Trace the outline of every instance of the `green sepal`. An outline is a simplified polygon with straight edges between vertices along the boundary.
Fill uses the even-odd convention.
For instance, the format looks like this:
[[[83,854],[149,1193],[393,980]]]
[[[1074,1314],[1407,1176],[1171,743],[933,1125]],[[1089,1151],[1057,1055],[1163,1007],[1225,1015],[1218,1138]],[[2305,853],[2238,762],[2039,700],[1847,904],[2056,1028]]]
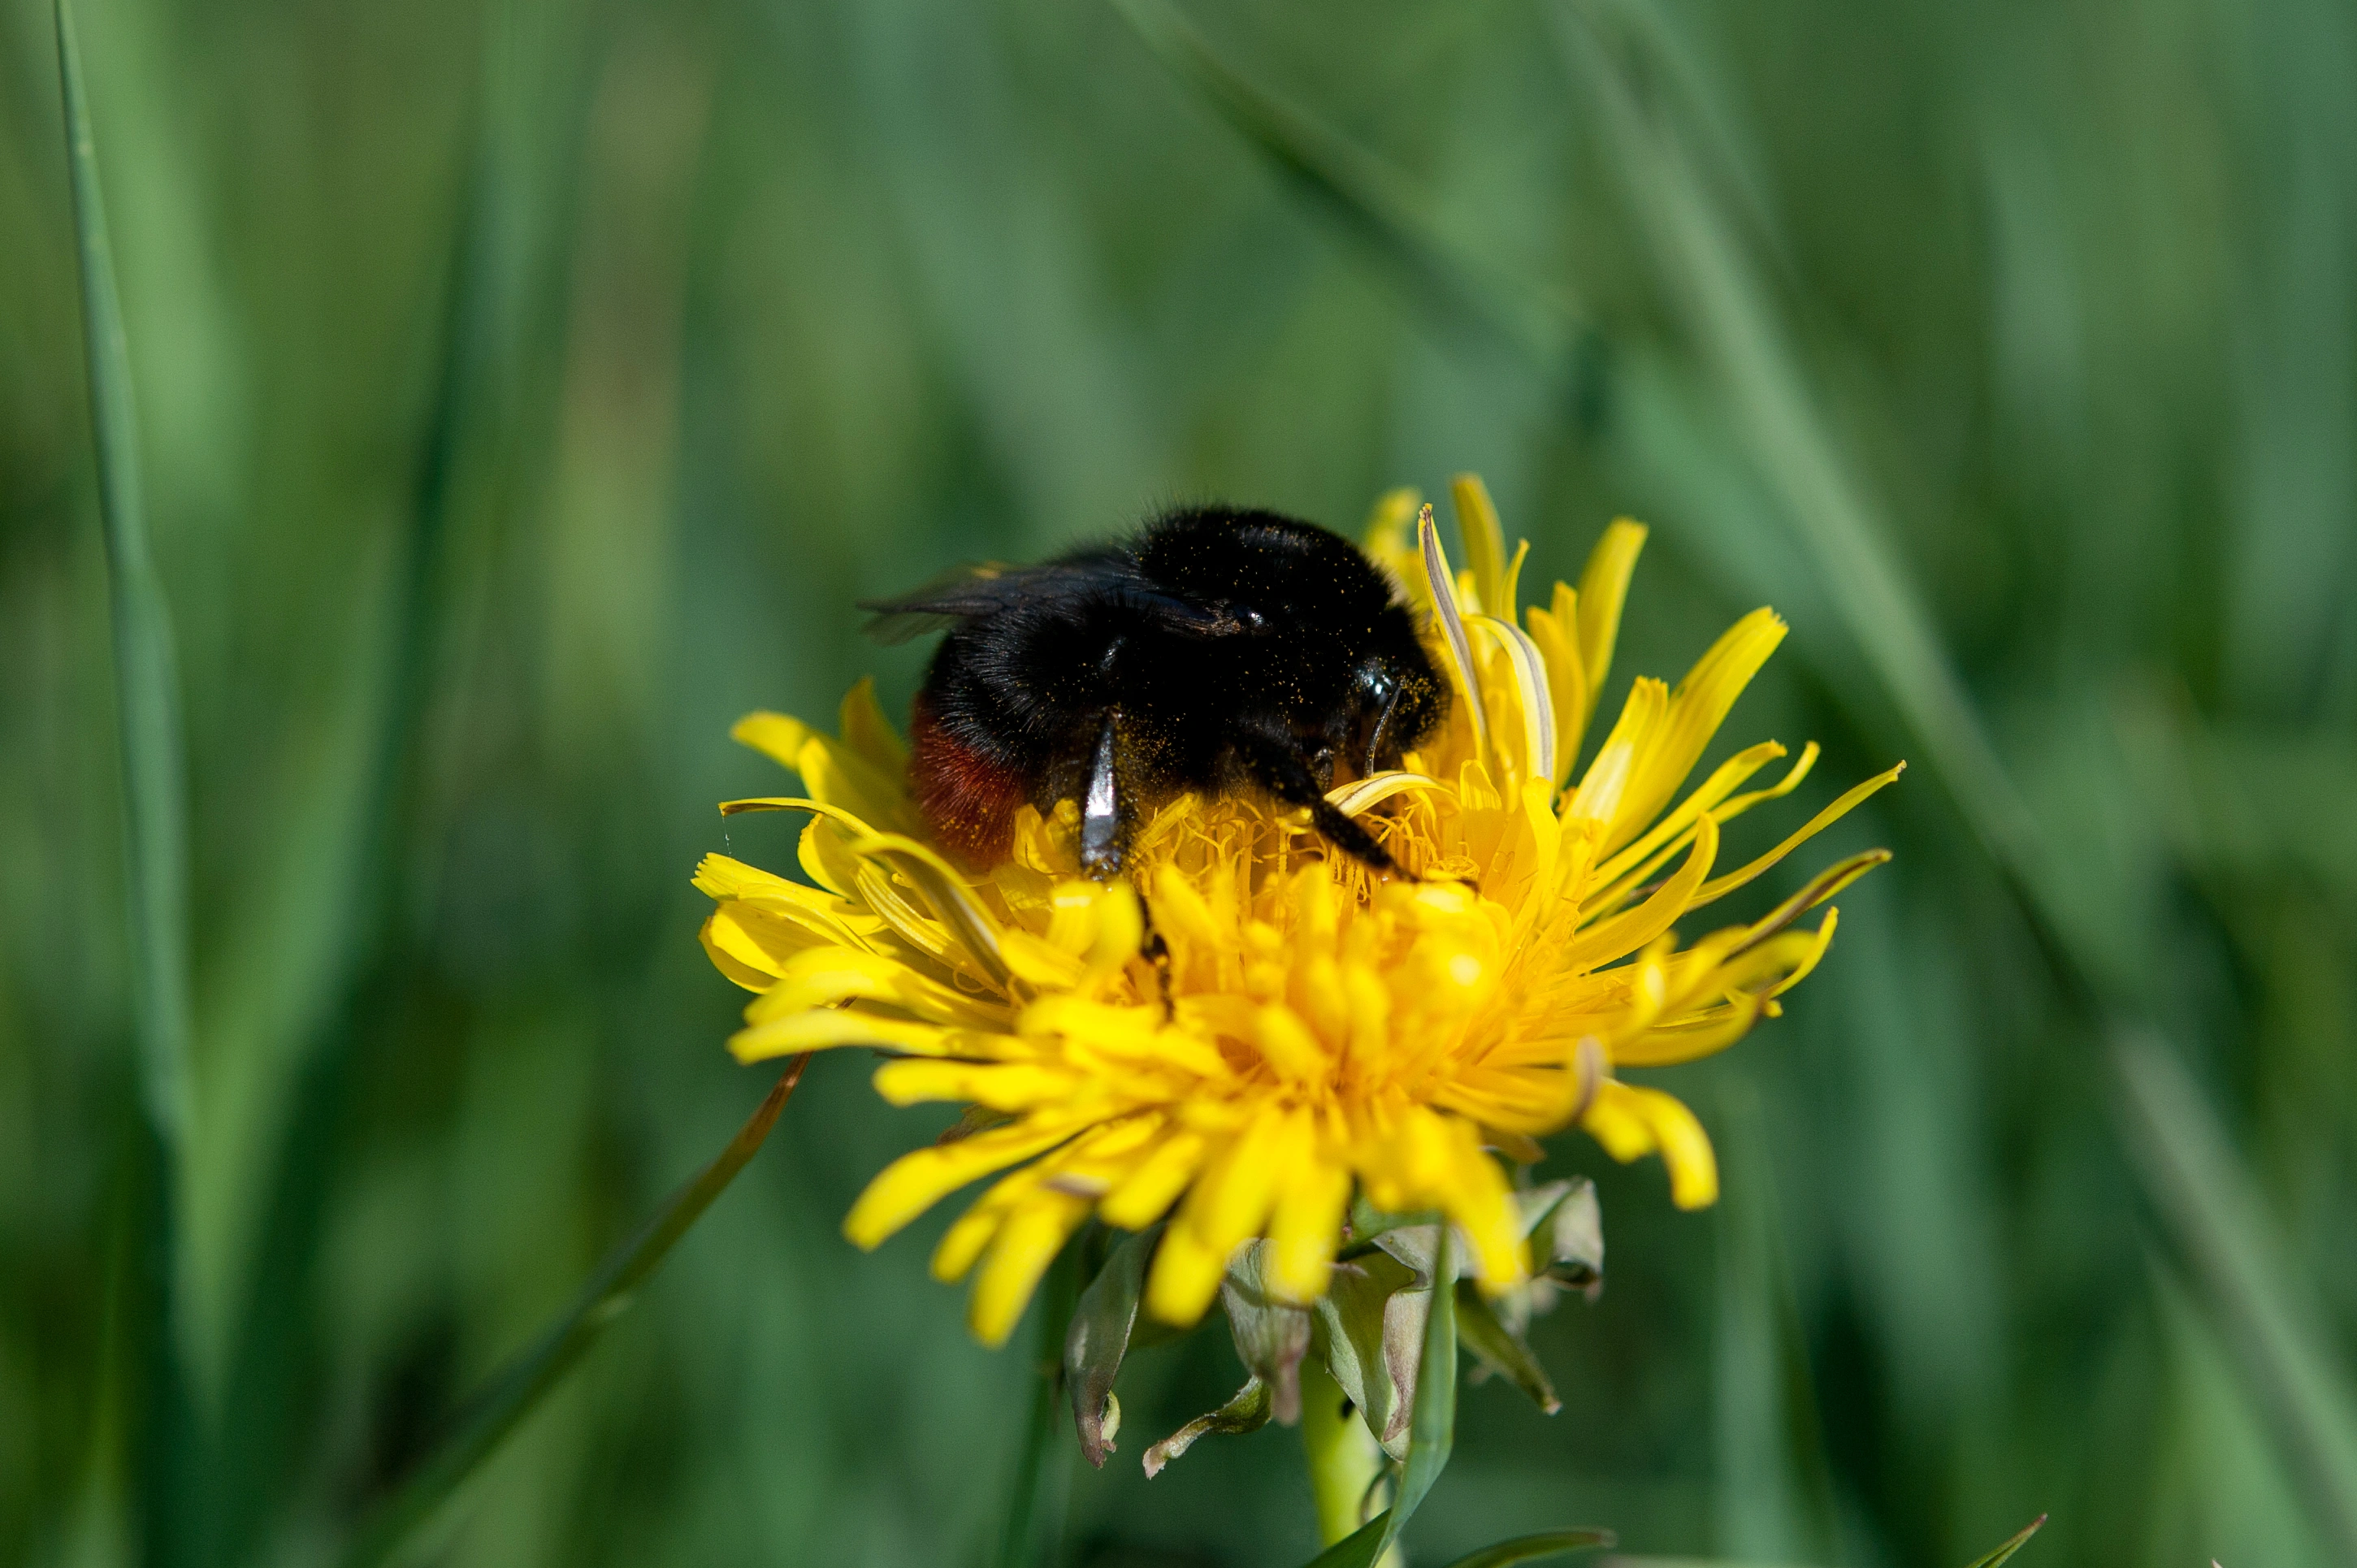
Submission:
[[[1561,1409],[1561,1402],[1537,1358],[1521,1335],[1509,1326],[1470,1281],[1458,1281],[1456,1285],[1458,1338],[1484,1370],[1505,1376],[1551,1416]]]
[[[1480,1375],[1504,1375],[1550,1415],[1560,1410],[1560,1401],[1526,1338],[1532,1317],[1551,1308],[1559,1290],[1575,1290],[1592,1301],[1601,1289],[1603,1253],[1600,1215],[1592,1183],[1584,1178],[1555,1182],[1514,1193],[1524,1235],[1529,1239],[1533,1279],[1491,1301],[1461,1280],[1458,1285],[1459,1340],[1476,1358]]]
[[[1265,1268],[1271,1244],[1261,1239],[1237,1250],[1223,1278],[1220,1294],[1239,1359],[1269,1392],[1271,1415],[1282,1425],[1294,1425],[1300,1417],[1299,1366],[1312,1341],[1312,1310],[1275,1299],[1267,1289]]]
[[[1545,1185],[1514,1195],[1522,1207],[1525,1233],[1531,1240],[1534,1277],[1577,1291],[1592,1302],[1601,1291],[1605,1252],[1599,1206],[1592,1182],[1584,1176]]]
[[[1373,1208],[1361,1194],[1353,1197],[1349,1217],[1348,1240],[1338,1253],[1339,1259],[1351,1260],[1366,1255],[1385,1233],[1405,1227],[1436,1225],[1441,1218],[1437,1210],[1390,1213]]]
[[[1211,1434],[1242,1434],[1253,1432],[1266,1424],[1271,1415],[1272,1402],[1269,1387],[1254,1375],[1221,1408],[1197,1418],[1146,1450],[1143,1459],[1144,1471],[1150,1479],[1171,1461],[1184,1454],[1199,1438]]]
[[[1082,1453],[1092,1466],[1102,1468],[1106,1455],[1114,1451],[1119,1412],[1113,1389],[1120,1368],[1137,1333],[1137,1309],[1146,1272],[1165,1227],[1159,1223],[1127,1239],[1114,1250],[1078,1299],[1063,1348],[1063,1366],[1073,1420]]]
[[[1431,1296],[1429,1282],[1387,1251],[1374,1251],[1353,1262],[1336,1264],[1326,1295],[1316,1305],[1315,1343],[1318,1354],[1383,1451],[1395,1461],[1406,1456],[1418,1365]]]

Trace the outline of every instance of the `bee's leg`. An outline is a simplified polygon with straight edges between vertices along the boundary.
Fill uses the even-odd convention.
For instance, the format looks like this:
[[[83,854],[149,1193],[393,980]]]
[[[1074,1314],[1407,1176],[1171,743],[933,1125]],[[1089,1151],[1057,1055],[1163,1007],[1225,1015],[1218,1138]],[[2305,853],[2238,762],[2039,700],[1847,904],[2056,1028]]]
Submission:
[[[1267,736],[1249,734],[1238,738],[1238,751],[1255,779],[1275,797],[1285,803],[1308,809],[1314,827],[1333,846],[1378,872],[1395,871],[1395,862],[1363,826],[1329,802],[1307,763],[1293,747]]]
[[[1138,902],[1145,927],[1139,950],[1151,962],[1156,972],[1163,1015],[1166,1023],[1175,1016],[1171,958],[1168,943],[1154,924],[1150,905],[1142,897]]]
[[[1320,796],[1309,805],[1313,825],[1333,845],[1378,873],[1396,871],[1396,864],[1379,842],[1355,820],[1341,811]]]
[[[1079,855],[1084,874],[1099,880],[1109,880],[1121,870],[1122,850],[1115,759],[1118,709],[1106,714],[1093,756],[1082,806]]]

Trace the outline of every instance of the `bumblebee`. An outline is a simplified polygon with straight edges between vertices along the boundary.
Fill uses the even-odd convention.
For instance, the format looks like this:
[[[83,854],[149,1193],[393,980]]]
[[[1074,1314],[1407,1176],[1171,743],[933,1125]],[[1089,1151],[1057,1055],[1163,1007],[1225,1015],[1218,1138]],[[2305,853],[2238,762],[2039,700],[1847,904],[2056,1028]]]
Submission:
[[[1178,793],[1253,793],[1306,811],[1328,843],[1378,871],[1393,867],[1379,842],[1325,799],[1336,782],[1393,767],[1445,716],[1448,693],[1391,580],[1351,542],[1321,527],[1268,511],[1204,505],[1168,511],[1118,542],[1081,549],[1031,567],[969,567],[894,600],[866,602],[872,634],[888,642],[946,630],[913,707],[910,767],[911,794],[937,837],[982,867],[1006,858],[1018,807],[1079,800],[1082,867],[1100,880],[1118,875],[1137,822]]]

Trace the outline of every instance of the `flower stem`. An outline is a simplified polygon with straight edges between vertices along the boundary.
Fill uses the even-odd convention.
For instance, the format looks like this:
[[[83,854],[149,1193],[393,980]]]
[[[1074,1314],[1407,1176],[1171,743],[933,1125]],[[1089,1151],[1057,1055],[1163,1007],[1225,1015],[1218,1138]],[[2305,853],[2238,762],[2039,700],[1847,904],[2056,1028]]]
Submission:
[[[1383,1461],[1382,1451],[1339,1385],[1313,1355],[1301,1362],[1302,1434],[1318,1515],[1321,1544],[1330,1546],[1357,1530],[1383,1504],[1383,1498],[1374,1494]],[[1396,1547],[1386,1552],[1375,1568],[1402,1568],[1403,1560]]]

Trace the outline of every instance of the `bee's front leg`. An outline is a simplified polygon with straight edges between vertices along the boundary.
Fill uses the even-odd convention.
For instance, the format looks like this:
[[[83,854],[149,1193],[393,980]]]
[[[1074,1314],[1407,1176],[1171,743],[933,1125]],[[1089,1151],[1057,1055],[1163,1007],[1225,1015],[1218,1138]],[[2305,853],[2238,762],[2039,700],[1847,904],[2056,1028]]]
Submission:
[[[1106,713],[1093,755],[1083,800],[1080,839],[1080,860],[1084,874],[1098,880],[1111,880],[1121,870],[1122,854],[1120,804],[1116,778],[1116,733],[1120,712],[1116,707]]]
[[[1291,745],[1274,736],[1248,729],[1240,731],[1234,738],[1239,757],[1262,788],[1283,803],[1308,809],[1314,827],[1332,846],[1376,872],[1391,872],[1397,869],[1390,855],[1366,829],[1329,803],[1307,759]]]

